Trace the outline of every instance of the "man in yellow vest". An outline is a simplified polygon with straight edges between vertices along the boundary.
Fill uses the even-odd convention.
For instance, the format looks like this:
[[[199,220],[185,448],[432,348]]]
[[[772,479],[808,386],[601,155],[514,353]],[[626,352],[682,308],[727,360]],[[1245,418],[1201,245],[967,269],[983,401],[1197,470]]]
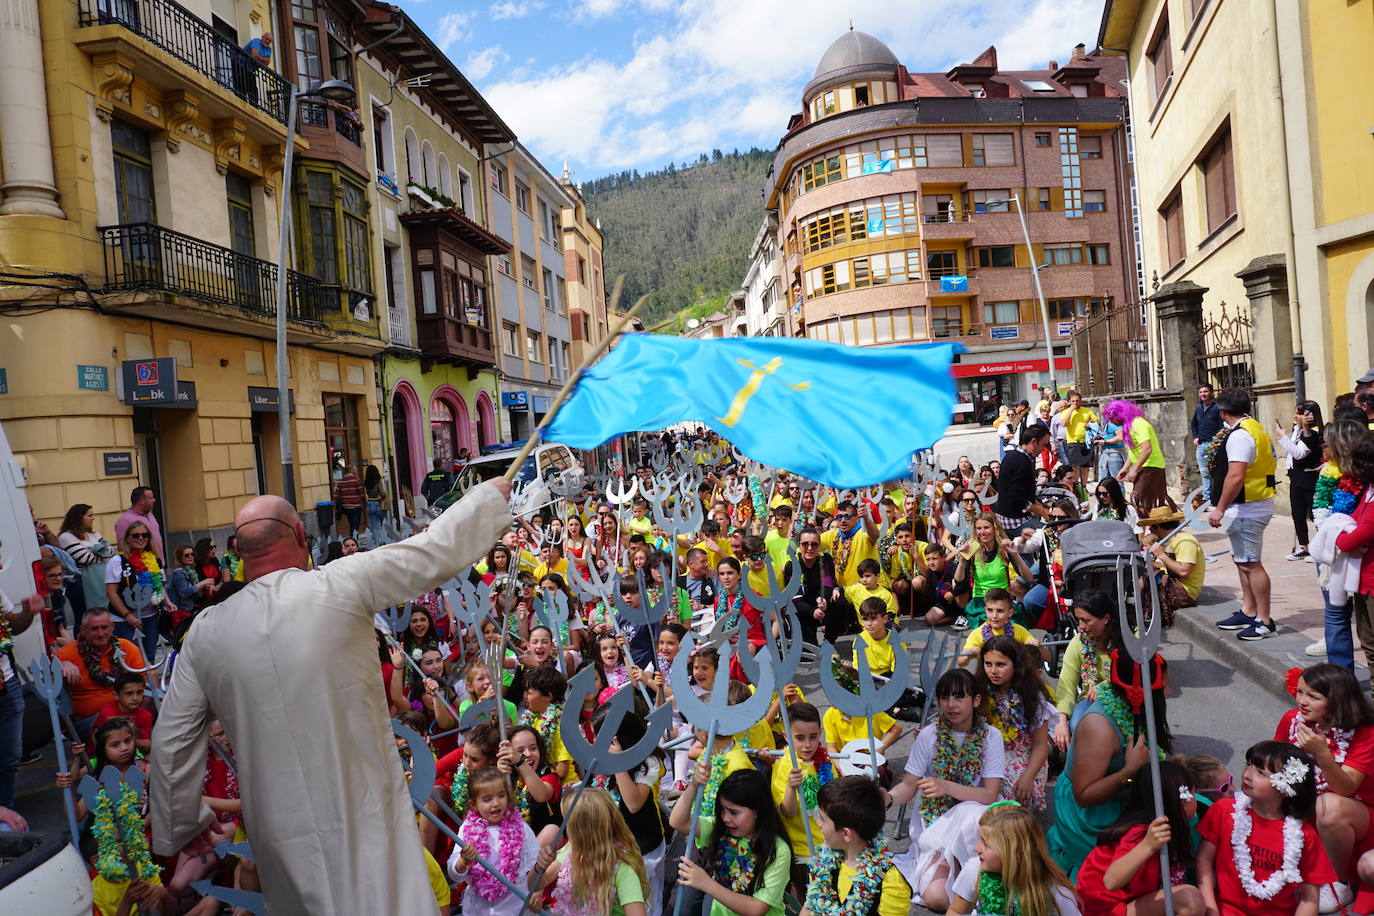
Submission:
[[[1273,499],[1276,482],[1276,461],[1271,441],[1260,423],[1249,415],[1251,407],[1249,395],[1244,390],[1229,388],[1217,393],[1216,400],[1226,432],[1216,447],[1211,460],[1212,501],[1214,508],[1207,517],[1213,528],[1226,524],[1232,555],[1238,571],[1242,596],[1241,609],[1216,625],[1221,629],[1241,631],[1237,634],[1240,640],[1255,641],[1274,635],[1276,631],[1270,608],[1270,579],[1261,562],[1263,533],[1274,512]]]

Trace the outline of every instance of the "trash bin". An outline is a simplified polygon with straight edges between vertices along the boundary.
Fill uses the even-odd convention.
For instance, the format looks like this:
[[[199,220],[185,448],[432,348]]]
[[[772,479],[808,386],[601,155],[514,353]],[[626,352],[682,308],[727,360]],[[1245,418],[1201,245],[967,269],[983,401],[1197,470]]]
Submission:
[[[335,516],[334,505],[332,501],[321,501],[316,503],[316,519],[320,537],[327,540],[333,531]]]

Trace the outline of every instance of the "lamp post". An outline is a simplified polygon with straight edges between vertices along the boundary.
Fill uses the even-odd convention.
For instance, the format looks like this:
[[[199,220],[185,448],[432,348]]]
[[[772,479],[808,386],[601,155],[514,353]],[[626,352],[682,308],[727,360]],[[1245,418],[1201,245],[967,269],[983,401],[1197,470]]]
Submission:
[[[289,381],[289,363],[287,351],[288,282],[287,265],[292,227],[292,208],[291,187],[298,98],[318,97],[337,102],[349,102],[356,96],[353,87],[345,81],[331,79],[310,90],[302,91],[292,84],[288,105],[287,134],[281,189],[278,269],[276,279],[276,334],[278,393],[279,438],[282,467],[282,486],[284,498],[294,505],[296,499],[292,439],[290,426]]]
[[[1057,392],[1054,376],[1054,358],[1050,332],[1050,325],[1047,305],[1039,275],[1041,266],[1037,266],[1028,229],[1027,220],[1018,195],[1013,195],[1005,199],[993,199],[984,202],[984,206],[1011,203],[1015,204],[1028,253],[1036,293],[1041,313],[1049,376],[1049,388],[1052,393]]]
[[[837,331],[840,345],[845,345],[842,321],[841,316],[836,312],[832,311],[828,315],[836,320]]]

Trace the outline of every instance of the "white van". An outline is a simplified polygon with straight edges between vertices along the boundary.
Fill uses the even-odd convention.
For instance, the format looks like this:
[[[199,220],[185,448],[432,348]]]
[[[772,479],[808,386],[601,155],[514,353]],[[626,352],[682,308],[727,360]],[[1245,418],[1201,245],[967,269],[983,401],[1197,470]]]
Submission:
[[[550,503],[553,498],[547,483],[551,477],[568,469],[584,470],[580,461],[568,446],[555,443],[539,444],[523,463],[516,477],[517,484],[525,482],[524,497],[519,507],[519,514],[527,514]],[[456,476],[456,481],[451,491],[435,501],[434,508],[440,511],[445,509],[478,483],[503,475],[521,452],[519,446],[480,455],[461,469]]]

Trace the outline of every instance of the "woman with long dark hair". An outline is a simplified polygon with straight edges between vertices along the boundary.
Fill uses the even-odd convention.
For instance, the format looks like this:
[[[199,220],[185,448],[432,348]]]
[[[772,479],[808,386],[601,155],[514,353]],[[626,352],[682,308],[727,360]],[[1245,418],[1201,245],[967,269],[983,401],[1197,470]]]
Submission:
[[[60,527],[58,546],[69,554],[77,565],[79,573],[79,591],[83,599],[80,603],[70,598],[78,589],[75,587],[69,590],[69,601],[73,607],[74,633],[80,629],[81,617],[86,610],[107,606],[105,583],[105,567],[109,560],[117,554],[117,550],[94,529],[94,515],[90,504],[75,504],[69,508]]]
[[[1274,420],[1278,442],[1285,449],[1291,513],[1297,544],[1287,559],[1299,560],[1308,558],[1309,531],[1307,522],[1313,518],[1313,503],[1318,475],[1323,461],[1322,447],[1323,433],[1322,412],[1318,402],[1307,400],[1297,404],[1292,427],[1286,433],[1278,420]]]
[[[1127,502],[1121,484],[1115,477],[1102,476],[1097,483],[1094,492],[1095,507],[1093,514],[1093,520],[1112,520],[1125,522],[1134,529],[1138,519],[1134,506]]]

